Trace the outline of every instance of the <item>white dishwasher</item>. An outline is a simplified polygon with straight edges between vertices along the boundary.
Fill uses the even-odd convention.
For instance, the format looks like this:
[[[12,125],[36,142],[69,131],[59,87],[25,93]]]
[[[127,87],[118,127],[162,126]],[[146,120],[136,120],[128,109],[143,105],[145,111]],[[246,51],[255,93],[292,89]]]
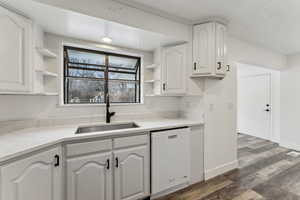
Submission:
[[[172,129],[151,132],[151,190],[152,194],[156,194],[172,189],[189,182],[190,176],[190,128],[184,127],[180,128]]]

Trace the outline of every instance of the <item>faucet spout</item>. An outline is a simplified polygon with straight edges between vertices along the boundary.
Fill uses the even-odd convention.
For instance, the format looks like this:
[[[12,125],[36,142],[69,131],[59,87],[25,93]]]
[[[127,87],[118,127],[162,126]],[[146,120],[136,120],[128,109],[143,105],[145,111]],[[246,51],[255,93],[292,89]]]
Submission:
[[[115,112],[111,112],[109,111],[110,105],[109,94],[107,94],[106,97],[106,123],[110,123],[111,121],[111,117],[115,115]]]

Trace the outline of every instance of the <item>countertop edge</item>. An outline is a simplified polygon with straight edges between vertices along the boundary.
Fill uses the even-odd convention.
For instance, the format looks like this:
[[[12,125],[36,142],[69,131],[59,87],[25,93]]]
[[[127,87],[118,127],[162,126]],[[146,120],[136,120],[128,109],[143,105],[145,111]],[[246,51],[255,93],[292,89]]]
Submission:
[[[159,130],[176,128],[186,126],[190,127],[197,126],[202,126],[205,124],[202,122],[198,122],[194,122],[180,123],[180,122],[170,125],[168,124],[164,126],[164,125],[151,128],[143,128],[126,130],[110,131],[100,134],[99,133],[87,134],[81,136],[75,135],[72,137],[66,137],[57,139],[53,139],[53,141],[43,143],[43,144],[38,145],[26,148],[27,149],[17,152],[13,153],[9,155],[0,157],[0,166],[14,159],[42,150],[48,148],[52,146],[61,145],[64,143],[72,142],[74,141],[75,142],[79,140],[85,140],[95,138],[99,139],[107,137],[118,137],[124,135],[128,136],[132,134],[133,135],[139,133],[155,131]]]

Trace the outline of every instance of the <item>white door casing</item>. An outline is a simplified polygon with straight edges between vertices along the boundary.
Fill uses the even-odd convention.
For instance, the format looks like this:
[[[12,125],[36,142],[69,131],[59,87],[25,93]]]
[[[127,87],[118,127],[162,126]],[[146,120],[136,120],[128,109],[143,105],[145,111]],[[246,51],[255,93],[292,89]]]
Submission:
[[[258,75],[254,75],[244,76],[240,77],[238,84],[238,130],[239,132],[251,135],[257,137],[270,140],[272,136],[271,135],[271,114],[272,110],[271,99],[271,74],[260,74]]]

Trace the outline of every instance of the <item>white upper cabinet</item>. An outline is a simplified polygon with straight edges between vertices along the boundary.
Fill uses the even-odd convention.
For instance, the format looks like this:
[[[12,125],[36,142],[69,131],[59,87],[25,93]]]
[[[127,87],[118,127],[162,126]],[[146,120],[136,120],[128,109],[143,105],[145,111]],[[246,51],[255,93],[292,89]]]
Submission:
[[[186,65],[186,53],[186,45],[184,45],[186,44],[168,47],[163,48],[162,53],[162,93],[166,95],[181,95],[185,94],[186,90],[186,69],[185,71]]]
[[[210,22],[212,23],[207,23],[194,26],[193,33],[193,77],[224,77],[228,68],[227,63],[227,59],[226,40],[227,36],[226,31],[226,26],[220,23]]]
[[[61,155],[61,148],[54,148],[54,149],[44,152],[35,155],[9,164],[2,167],[1,172],[1,177],[0,192],[1,196],[0,199],[5,200],[62,200],[62,178]]]
[[[5,93],[30,92],[31,88],[31,78],[32,56],[32,24],[30,20],[25,18],[10,11],[0,6],[0,27],[2,27],[0,34],[0,89],[0,93]]]

